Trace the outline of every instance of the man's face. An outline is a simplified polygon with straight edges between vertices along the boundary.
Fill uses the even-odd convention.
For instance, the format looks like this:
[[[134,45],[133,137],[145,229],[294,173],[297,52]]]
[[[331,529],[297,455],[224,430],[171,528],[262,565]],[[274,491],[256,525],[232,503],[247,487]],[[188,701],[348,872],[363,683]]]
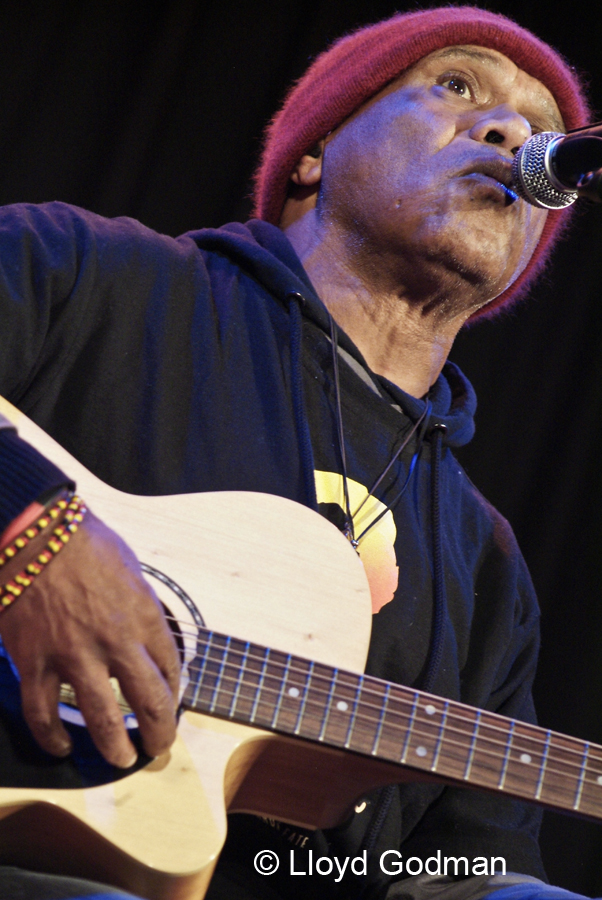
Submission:
[[[564,131],[558,107],[547,89],[499,52],[475,46],[449,47],[428,55],[361,108],[326,140],[319,211],[323,221],[335,223],[355,246],[356,258],[371,267],[397,263],[401,289],[411,287],[415,296],[438,290],[440,296],[455,296],[464,309],[479,306],[501,293],[523,270],[537,245],[547,213],[518,200],[513,202],[508,190],[511,161],[518,147],[536,131]]]

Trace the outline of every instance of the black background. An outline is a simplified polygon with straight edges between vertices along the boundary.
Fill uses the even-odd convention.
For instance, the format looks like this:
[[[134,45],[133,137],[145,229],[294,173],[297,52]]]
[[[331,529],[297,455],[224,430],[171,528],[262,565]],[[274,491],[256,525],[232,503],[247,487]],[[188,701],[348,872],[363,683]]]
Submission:
[[[130,215],[169,235],[248,216],[249,179],[259,152],[262,131],[289,82],[300,75],[311,58],[344,31],[411,7],[388,2],[322,0],[257,2],[229,0],[155,2],[66,0],[6,2],[0,4],[0,202],[65,200],[109,216]],[[602,207],[585,207],[542,281],[516,310],[461,333],[452,355],[470,377],[478,392],[477,436],[460,457],[473,480],[512,523],[533,574],[543,612],[543,651],[535,693],[542,725],[602,743],[602,603],[600,599],[602,499],[600,465],[602,438]],[[581,0],[559,7],[549,3],[507,2],[486,4],[517,19],[559,49],[589,76],[593,108],[602,119],[602,79],[598,60],[602,34],[602,4]],[[542,840],[546,864],[551,881],[588,894],[602,895],[602,826],[547,813]]]

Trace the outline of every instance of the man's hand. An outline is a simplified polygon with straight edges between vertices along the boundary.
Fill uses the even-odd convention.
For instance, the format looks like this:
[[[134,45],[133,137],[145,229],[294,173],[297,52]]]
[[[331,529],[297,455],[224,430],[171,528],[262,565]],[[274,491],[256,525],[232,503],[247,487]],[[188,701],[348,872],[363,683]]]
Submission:
[[[166,623],[159,602],[142,575],[137,559],[126,544],[90,512],[64,549],[47,566],[18,599],[0,615],[0,634],[20,674],[23,714],[36,740],[47,752],[62,757],[71,751],[71,741],[57,713],[60,682],[71,683],[94,743],[107,761],[122,768],[134,764],[137,755],[123,722],[123,718],[108,677],[117,677],[124,695],[137,717],[145,751],[155,757],[168,749],[174,738],[180,667],[175,642]],[[5,581],[24,566],[24,550],[2,572]]]

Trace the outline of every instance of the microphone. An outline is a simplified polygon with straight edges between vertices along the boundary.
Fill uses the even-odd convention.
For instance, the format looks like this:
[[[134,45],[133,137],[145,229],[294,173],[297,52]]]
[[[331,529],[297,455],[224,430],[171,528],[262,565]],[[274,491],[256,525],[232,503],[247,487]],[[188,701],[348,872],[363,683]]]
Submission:
[[[513,188],[523,199],[540,208],[557,209],[569,206],[581,195],[598,202],[602,202],[602,121],[567,133],[545,132],[534,135],[523,144],[514,158],[512,166]]]

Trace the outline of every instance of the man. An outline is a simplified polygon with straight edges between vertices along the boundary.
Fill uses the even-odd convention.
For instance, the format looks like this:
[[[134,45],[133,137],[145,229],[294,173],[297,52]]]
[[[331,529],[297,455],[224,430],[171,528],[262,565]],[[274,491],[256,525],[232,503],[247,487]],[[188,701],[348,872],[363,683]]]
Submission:
[[[564,216],[524,205],[511,190],[510,159],[533,131],[560,131],[585,123],[588,111],[575,75],[550,48],[502,17],[467,7],[401,15],[342,40],[313,64],[271,124],[255,189],[259,221],[168,240],[128,220],[107,221],[60,205],[8,208],[0,222],[4,267],[3,320],[11,325],[0,378],[1,389],[106,481],[131,492],[150,493],[235,489],[281,494],[320,509],[356,543],[370,579],[374,616],[368,672],[527,721],[533,717],[530,689],[537,648],[537,609],[529,578],[508,526],[473,489],[450,452],[472,436],[473,393],[460,372],[445,361],[455,336],[466,321],[514,300],[541,268]],[[108,674],[116,674],[138,716],[145,749],[154,756],[168,747],[173,737],[178,660],[151,594],[120,540],[90,515],[69,544],[1,616],[0,633],[20,674],[23,711],[38,744],[58,757],[70,753],[70,741],[56,714],[58,682],[71,681],[97,746],[109,762],[126,768],[136,758],[109,690]],[[512,801],[454,789],[410,784],[366,796],[349,822],[330,832],[293,833],[302,853],[350,857],[365,851],[371,859],[367,878],[348,871],[343,879],[259,875],[251,867],[256,852],[268,848],[285,857],[293,832],[281,823],[237,816],[209,894],[213,897],[421,897],[436,892],[475,899],[498,889],[537,894],[546,891],[536,840],[539,815]],[[0,434],[2,527],[22,528],[10,522],[30,504],[51,497],[67,480],[5,429]],[[390,878],[375,864],[381,853],[395,848],[408,856],[503,857],[512,876]],[[3,751],[9,768],[33,779],[45,760],[24,766],[8,740]],[[70,785],[76,777],[68,760],[53,773]]]

